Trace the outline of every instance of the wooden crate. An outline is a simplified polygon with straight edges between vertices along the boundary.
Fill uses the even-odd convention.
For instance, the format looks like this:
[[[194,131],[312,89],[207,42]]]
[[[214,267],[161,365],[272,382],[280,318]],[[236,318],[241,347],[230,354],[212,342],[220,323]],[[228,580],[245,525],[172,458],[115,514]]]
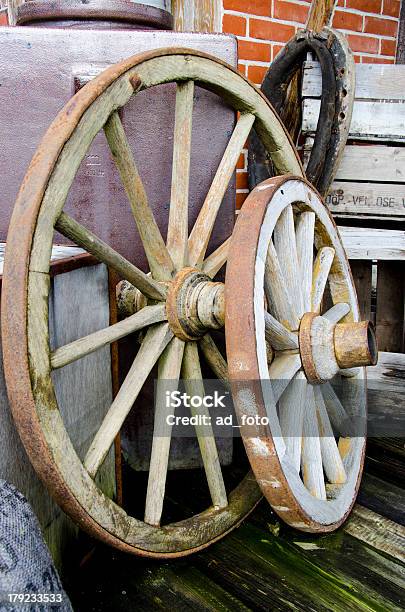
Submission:
[[[355,100],[348,141],[341,164],[326,201],[332,213],[337,217],[362,218],[396,221],[405,221],[405,106],[405,66],[391,65],[359,64],[356,67],[356,81]],[[311,139],[316,128],[319,114],[321,90],[321,74],[318,62],[309,61],[305,64],[302,90],[303,102],[303,117],[302,132]],[[312,145],[310,139],[306,147]]]
[[[374,320],[380,350],[399,353],[404,352],[405,250],[405,233],[399,229],[405,217],[405,66],[377,65],[356,65],[356,86],[352,120],[349,132],[349,139],[339,168],[326,200],[326,204],[338,222],[349,256],[358,293],[362,316]],[[305,147],[307,154],[311,147],[319,113],[321,90],[321,74],[318,62],[309,61],[305,63],[302,89],[303,101],[303,116],[302,131],[306,138]],[[354,223],[357,227],[346,227]]]

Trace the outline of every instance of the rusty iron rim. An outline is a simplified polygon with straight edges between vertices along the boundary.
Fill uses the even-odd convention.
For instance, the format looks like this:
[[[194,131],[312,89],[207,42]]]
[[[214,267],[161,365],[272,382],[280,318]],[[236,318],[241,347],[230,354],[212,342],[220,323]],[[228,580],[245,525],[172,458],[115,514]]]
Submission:
[[[45,482],[58,504],[84,529],[97,538],[124,551],[152,557],[173,557],[185,555],[203,548],[220,538],[237,526],[246,515],[253,509],[260,498],[260,492],[251,474],[247,475],[230,496],[230,504],[225,512],[217,510],[208,517],[206,512],[172,526],[172,530],[181,529],[185,522],[195,529],[196,521],[200,520],[199,526],[214,520],[216,526],[209,534],[206,541],[186,549],[174,550],[148,549],[148,544],[136,545],[130,544],[110,531],[85,508],[66,483],[51,451],[38,416],[35,398],[33,393],[28,352],[28,323],[27,319],[28,301],[29,272],[33,241],[43,198],[49,181],[65,144],[69,139],[86,110],[119,78],[135,67],[150,59],[176,55],[206,58],[236,74],[238,78],[248,82],[224,62],[205,54],[186,49],[163,49],[135,56],[108,69],[78,92],[59,114],[44,137],[32,161],[21,187],[14,210],[9,229],[2,298],[2,326],[4,361],[7,388],[14,419],[30,459],[38,474]],[[281,127],[298,164],[298,157],[285,130]],[[270,108],[269,104],[253,85],[249,84]]]
[[[226,339],[229,375],[234,392],[235,409],[240,422],[243,415],[255,414],[261,417],[269,415],[261,382],[264,378],[260,364],[257,331],[257,317],[255,303],[260,295],[255,284],[255,274],[261,229],[274,197],[290,180],[300,180],[312,196],[322,202],[320,196],[307,180],[298,177],[285,176],[270,178],[262,183],[249,194],[239,215],[231,241],[226,273]],[[352,474],[352,487],[349,500],[341,511],[337,510],[333,519],[329,516],[323,521],[309,513],[291,485],[291,475],[283,457],[278,453],[277,434],[274,438],[270,427],[250,426],[247,435],[242,434],[251,466],[263,493],[277,514],[290,525],[300,530],[310,532],[328,532],[334,530],[345,521],[356,499],[364,463],[365,437],[361,437],[356,440],[357,463]],[[327,208],[322,204],[322,215],[323,233],[326,225],[341,248],[347,268],[346,282],[353,297],[351,304],[353,317],[358,319],[358,305],[353,281],[336,226]],[[238,398],[238,391],[245,381],[247,383],[251,399],[249,406]],[[311,199],[305,201],[304,210],[311,210]],[[333,504],[335,500],[327,501],[315,500],[321,504]],[[321,224],[318,216],[316,225],[319,232]],[[241,285],[245,291],[240,292]],[[364,387],[366,382],[364,373]]]

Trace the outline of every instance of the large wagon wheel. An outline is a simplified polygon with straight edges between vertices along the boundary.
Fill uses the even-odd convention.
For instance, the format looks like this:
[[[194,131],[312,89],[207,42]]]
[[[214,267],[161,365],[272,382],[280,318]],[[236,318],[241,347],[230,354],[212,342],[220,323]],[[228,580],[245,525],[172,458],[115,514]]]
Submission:
[[[316,191],[303,179],[292,177],[277,177],[265,181],[255,188],[244,203],[232,237],[226,272],[226,336],[229,376],[247,453],[260,487],[273,508],[285,522],[301,530],[314,532],[331,531],[344,521],[355,501],[363,466],[366,420],[366,379],[364,366],[377,363],[377,350],[374,332],[370,322],[360,322],[356,293],[348,262],[334,222]],[[274,357],[269,366],[267,341],[274,349]],[[332,305],[325,305],[328,290]],[[336,391],[335,379],[340,379],[340,388]]]
[[[213,505],[203,513],[174,524],[160,526],[170,443],[170,429],[153,443],[144,522],[133,518],[100,491],[94,479],[113,442],[153,366],[158,363],[160,380],[178,379],[180,374],[193,385],[193,393],[204,393],[197,344],[201,340],[202,348],[218,375],[224,375],[227,366],[206,330],[223,325],[223,286],[210,280],[226,261],[228,243],[206,258],[206,251],[218,210],[244,144],[253,125],[279,172],[302,174],[300,163],[285,130],[267,101],[254,86],[224,63],[203,54],[181,49],[158,51],[135,56],[105,71],[74,96],[50,127],[32,161],[21,188],[10,225],[2,293],[2,319],[4,363],[8,391],[14,418],[31,462],[62,508],[88,532],[123,550],[151,556],[181,556],[210,544],[236,526],[261,497],[251,473],[228,495],[225,487],[213,435],[198,437]],[[55,229],[109,266],[138,289],[148,300],[148,306],[117,324],[50,352],[48,316],[50,254]],[[76,453],[66,431],[58,406],[51,376],[52,372],[136,330],[147,327],[144,339],[131,368],[82,463]],[[152,274],[148,276],[62,211],[78,168],[95,136],[103,128],[123,182]],[[167,245],[163,240],[147,200],[118,112],[138,91],[169,82],[177,83],[171,201]],[[197,220],[188,238],[188,194],[194,83],[223,97],[240,115]],[[164,424],[165,408],[158,387],[154,428]]]

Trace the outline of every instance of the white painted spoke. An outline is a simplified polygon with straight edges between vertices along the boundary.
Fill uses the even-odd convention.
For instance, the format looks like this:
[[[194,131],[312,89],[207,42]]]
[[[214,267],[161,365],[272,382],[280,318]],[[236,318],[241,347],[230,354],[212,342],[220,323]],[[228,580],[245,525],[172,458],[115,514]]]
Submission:
[[[321,247],[318,252],[314,263],[313,272],[311,306],[311,310],[314,312],[319,312],[326,285],[333,261],[335,253],[334,249],[330,247]]]
[[[301,360],[298,354],[282,354],[277,356],[271,364],[269,370],[269,375],[274,395],[276,403],[292,379],[301,367]]]
[[[304,310],[302,288],[302,284],[299,273],[299,267],[294,222],[293,209],[290,204],[282,212],[276,224],[273,235],[274,245],[277,253],[278,259],[288,293],[299,317],[304,314]]]
[[[158,378],[156,389],[156,397],[154,423],[154,432],[152,446],[144,519],[146,523],[157,526],[160,524],[164,498],[171,440],[172,426],[168,424],[167,417],[174,412],[166,400],[166,391],[177,391],[185,344],[179,339],[175,337],[166,348],[159,359]]]
[[[202,264],[218,212],[230,180],[234,171],[241,152],[255,120],[255,116],[249,113],[245,113],[240,116],[226,149],[208,193],[192,231],[188,242],[189,250],[189,261],[190,265],[197,266]]]
[[[179,270],[187,264],[188,254],[188,207],[191,149],[194,81],[188,81],[177,84],[175,116],[173,160],[172,172],[171,195],[167,241],[167,247],[176,269]]]
[[[300,472],[303,419],[305,410],[308,383],[307,385],[305,374],[302,372],[298,372],[281,396],[279,402],[280,425],[287,451],[296,470]]]
[[[226,362],[210,334],[206,334],[200,339],[199,346],[207,363],[216,377],[226,383],[228,383],[228,370]]]
[[[280,351],[288,349],[298,349],[298,339],[297,335],[291,332],[274,318],[271,314],[264,310],[265,326],[265,333],[266,339],[275,350]]]
[[[202,271],[213,279],[214,277],[227,261],[231,238],[229,238],[204,260],[202,267]]]
[[[197,425],[195,428],[213,505],[214,507],[223,508],[228,505],[227,496],[217,449],[213,431],[211,425]],[[184,380],[187,393],[191,396],[195,396],[204,397],[205,393],[200,366],[197,344],[193,341],[186,344],[182,369],[182,376]],[[200,415],[207,420],[210,415],[208,409],[202,405],[200,408],[190,408],[192,415]]]
[[[173,264],[149,204],[146,192],[135,163],[119,114],[116,110],[111,115],[104,127],[107,140],[121,177],[122,182],[126,192],[149,265],[153,277],[158,280],[167,280],[171,278],[174,270]]]
[[[55,350],[51,355],[51,365],[52,369],[58,369],[79,359],[144,327],[166,320],[165,304],[161,304],[153,306],[147,306],[133,315],[115,324],[72,342]]]
[[[270,241],[266,259],[264,281],[265,291],[268,302],[268,309],[277,320],[290,330],[296,331],[299,326],[299,319],[296,308],[288,291],[280,265],[276,251],[272,241]]]
[[[343,484],[346,480],[346,474],[334,435],[324,401],[321,391],[318,386],[314,386],[314,392],[320,438],[322,459],[325,473],[330,483],[335,484]]]
[[[327,411],[335,433],[337,435],[347,434],[350,427],[350,418],[333,388],[330,383],[325,383],[320,387]]]
[[[332,307],[325,313],[322,316],[329,320],[332,323],[337,323],[345,316],[350,312],[350,308],[349,304],[343,302],[336,304]]]
[[[304,308],[305,313],[311,311],[311,298],[312,284],[313,262],[314,239],[315,213],[307,211],[300,213],[297,220],[296,233],[296,237],[297,251],[300,270]]]
[[[98,470],[107,455],[112,444],[141,389],[146,379],[162,352],[173,337],[173,333],[166,322],[149,329],[132,365],[122,385],[92,442],[85,458],[84,464],[90,475],[94,478]]]
[[[155,300],[164,300],[167,292],[164,286],[158,283],[131,263],[91,232],[64,212],[62,212],[58,219],[55,228],[62,234],[84,249],[102,262],[112,268],[123,278],[128,281],[136,287],[146,296]]]
[[[322,462],[321,447],[318,428],[313,386],[308,384],[307,400],[303,423],[303,435],[302,444],[301,467],[303,481],[306,487],[313,496],[319,499],[326,500],[326,492]]]

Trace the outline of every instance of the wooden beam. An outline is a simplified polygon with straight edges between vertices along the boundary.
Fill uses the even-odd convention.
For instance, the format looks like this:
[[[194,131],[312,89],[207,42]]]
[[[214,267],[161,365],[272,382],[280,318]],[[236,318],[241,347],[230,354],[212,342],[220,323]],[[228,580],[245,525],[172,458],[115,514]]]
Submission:
[[[222,32],[222,0],[172,0],[172,10],[174,21],[174,31],[180,31],[213,32]]]

